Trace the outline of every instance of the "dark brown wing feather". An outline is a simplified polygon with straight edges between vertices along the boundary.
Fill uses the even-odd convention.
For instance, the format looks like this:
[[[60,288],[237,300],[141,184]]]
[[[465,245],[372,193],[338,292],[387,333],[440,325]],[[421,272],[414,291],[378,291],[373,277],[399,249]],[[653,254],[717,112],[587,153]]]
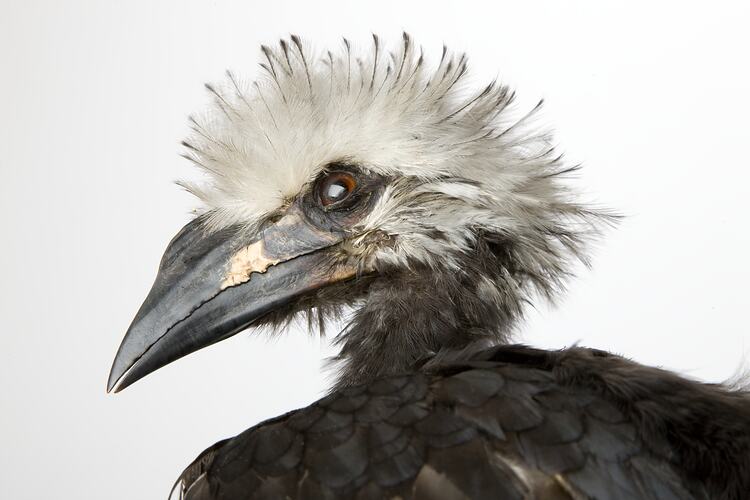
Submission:
[[[727,482],[723,492],[712,488],[688,469],[682,447],[668,432],[660,434],[657,424],[636,416],[632,408],[618,399],[631,395],[643,403],[642,395],[629,394],[625,382],[612,389],[599,373],[611,366],[614,374],[623,362],[632,370],[639,365],[583,348],[552,353],[516,345],[490,349],[469,361],[397,377],[385,378],[370,384],[341,389],[310,406],[263,423],[206,450],[181,476],[184,500],[233,499],[437,499],[633,499],[674,500],[717,498],[736,499]],[[655,383],[650,368],[641,367],[650,378],[632,380],[639,388]],[[649,403],[660,405],[658,397]]]

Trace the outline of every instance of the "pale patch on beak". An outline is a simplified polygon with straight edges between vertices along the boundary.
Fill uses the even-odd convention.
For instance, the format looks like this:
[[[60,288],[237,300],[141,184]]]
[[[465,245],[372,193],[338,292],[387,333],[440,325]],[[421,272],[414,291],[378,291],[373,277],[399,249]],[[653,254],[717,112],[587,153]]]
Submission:
[[[229,269],[221,285],[221,290],[247,282],[253,273],[265,273],[269,267],[277,264],[282,261],[277,258],[270,258],[264,255],[264,240],[259,240],[249,245],[242,248],[231,257]]]

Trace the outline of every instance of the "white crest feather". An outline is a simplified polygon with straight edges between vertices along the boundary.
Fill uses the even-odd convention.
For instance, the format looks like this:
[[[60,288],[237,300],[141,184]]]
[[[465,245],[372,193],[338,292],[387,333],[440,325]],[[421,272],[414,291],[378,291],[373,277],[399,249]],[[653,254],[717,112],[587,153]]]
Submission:
[[[356,54],[348,40],[335,52],[317,52],[304,48],[298,37],[282,40],[277,48],[262,47],[262,73],[256,82],[243,82],[231,74],[222,86],[207,86],[215,104],[205,115],[192,121],[194,133],[185,143],[188,157],[210,175],[206,185],[182,184],[204,202],[213,228],[237,223],[250,224],[278,209],[299,193],[331,162],[344,162],[396,178],[412,180],[400,188],[398,182],[388,187],[378,205],[361,224],[361,233],[375,230],[399,236],[396,247],[382,249],[377,257],[385,261],[405,263],[407,258],[427,262],[436,255],[451,266],[451,253],[466,248],[480,229],[510,236],[529,265],[556,274],[561,268],[564,254],[575,253],[591,212],[571,201],[556,175],[575,169],[565,169],[551,144],[549,133],[537,131],[532,123],[539,106],[520,118],[512,112],[513,92],[495,82],[473,92],[462,88],[467,71],[467,57],[444,49],[438,62],[429,70],[421,49],[417,49],[407,34],[394,52],[385,51],[376,36],[371,49]],[[436,230],[448,237],[441,240],[427,236]]]

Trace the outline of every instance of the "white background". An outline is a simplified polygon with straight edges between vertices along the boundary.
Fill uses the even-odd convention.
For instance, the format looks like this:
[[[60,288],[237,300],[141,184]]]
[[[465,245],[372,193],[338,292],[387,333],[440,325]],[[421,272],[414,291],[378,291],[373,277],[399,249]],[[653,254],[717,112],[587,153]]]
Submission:
[[[444,43],[469,53],[478,85],[496,75],[519,90],[523,104],[546,98],[546,120],[554,124],[569,159],[585,163],[580,182],[595,199],[629,216],[596,250],[593,270],[582,272],[558,307],[532,310],[519,338],[534,345],[561,347],[579,341],[713,382],[733,374],[748,349],[748,227],[750,126],[749,11],[740,4],[643,2],[457,2],[287,2],[55,0],[1,0],[0,21],[0,499],[164,499],[175,476],[203,448],[254,423],[315,400],[327,385],[319,363],[331,350],[299,330],[273,342],[248,332],[168,366],[118,395],[105,395],[106,376],[120,339],[149,288],[165,244],[188,219],[193,200],[170,182],[193,172],[179,156],[179,141],[186,133],[186,116],[208,102],[202,83],[221,79],[226,68],[248,76],[256,73],[259,46],[294,31],[319,46],[338,44],[342,34],[363,45],[373,31],[390,41],[407,29],[433,58]]]

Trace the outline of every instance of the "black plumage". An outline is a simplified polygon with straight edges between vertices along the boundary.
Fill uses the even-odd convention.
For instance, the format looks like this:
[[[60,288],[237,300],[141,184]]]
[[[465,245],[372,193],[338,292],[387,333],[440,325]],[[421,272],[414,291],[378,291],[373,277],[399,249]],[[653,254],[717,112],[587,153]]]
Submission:
[[[750,400],[719,386],[698,383],[597,350],[575,348],[554,352],[510,344],[485,350],[468,359],[337,390],[313,405],[265,422],[206,450],[181,476],[185,500],[253,498],[344,499],[466,499],[492,498],[513,499],[743,499],[750,491]]]

